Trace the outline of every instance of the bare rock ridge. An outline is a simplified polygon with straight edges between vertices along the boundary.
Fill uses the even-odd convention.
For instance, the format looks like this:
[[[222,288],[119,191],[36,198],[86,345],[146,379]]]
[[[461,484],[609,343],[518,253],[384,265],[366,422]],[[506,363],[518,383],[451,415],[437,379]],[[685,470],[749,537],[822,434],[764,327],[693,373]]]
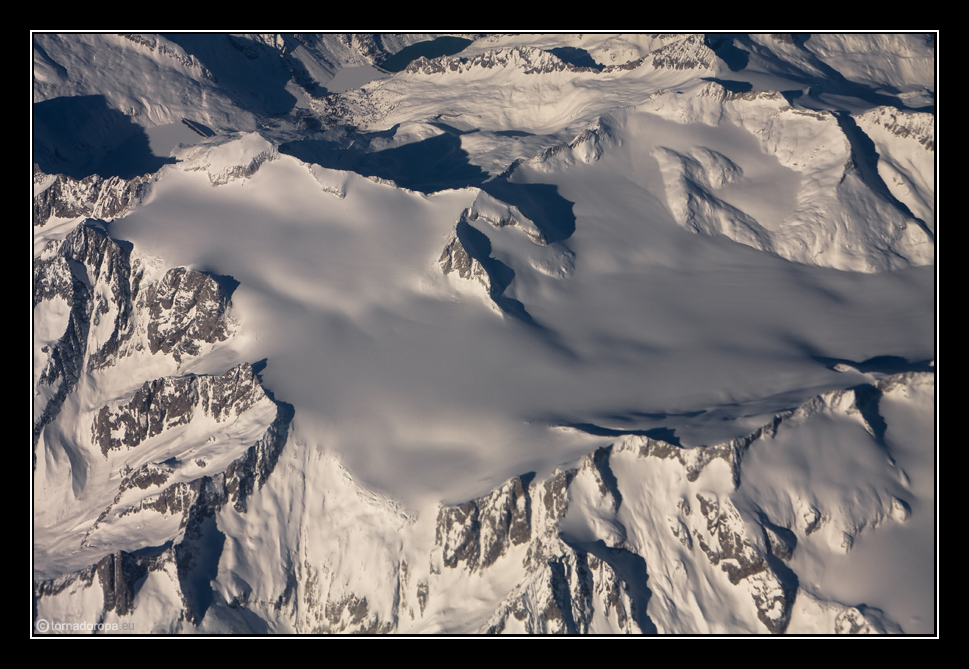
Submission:
[[[521,477],[515,477],[488,497],[470,501],[455,507],[442,507],[437,524],[437,542],[442,548],[445,567],[456,568],[461,561],[471,570],[490,567],[508,548],[531,540],[531,500]]]
[[[893,518],[904,521],[907,503],[883,492],[874,513],[860,524],[848,509],[807,507],[804,520],[786,524],[778,518],[772,520],[761,507],[752,514],[742,475],[745,454],[752,449],[772,449],[779,432],[816,414],[858,416],[875,441],[880,439],[870,424],[877,423],[877,399],[882,392],[905,384],[930,382],[930,374],[906,373],[871,385],[821,395],[796,410],[781,414],[749,435],[717,445],[687,449],[644,436],[629,436],[584,458],[577,469],[559,470],[546,479],[515,477],[489,495],[440,510],[436,535],[445,568],[484,572],[505,560],[520,561],[527,576],[495,613],[487,631],[564,632],[586,632],[591,610],[612,611],[634,632],[657,628],[644,614],[650,596],[670,597],[677,585],[667,577],[653,588],[654,573],[667,573],[670,565],[694,564],[674,571],[676,578],[685,578],[692,570],[707,571],[710,567],[743,596],[766,632],[785,633],[799,592],[797,575],[787,565],[800,543],[829,523],[833,550],[840,537]],[[611,472],[630,470],[630,459],[639,467],[662,469],[666,477],[675,478],[664,462],[674,463],[685,482],[684,496],[645,493],[636,481]],[[857,622],[861,614],[851,605],[828,604],[841,607],[835,632],[848,633],[898,630],[898,624],[872,614],[874,623]],[[674,540],[657,554],[655,536],[648,549],[623,523],[625,505],[637,509],[637,522],[669,533]],[[719,473],[706,473],[716,461],[726,465],[730,486],[715,493]],[[576,527],[571,518],[598,518],[589,528]],[[808,503],[791,492],[790,505],[801,509]],[[516,547],[526,543],[525,556]]]
[[[683,597],[693,579],[703,578],[730,600],[734,616],[756,622],[760,632],[785,633],[798,606],[823,611],[835,633],[900,633],[901,627],[878,610],[858,603],[821,600],[801,587],[791,562],[805,542],[816,550],[851,550],[838,542],[849,534],[887,522],[906,522],[905,503],[893,489],[876,491],[876,505],[857,500],[868,515],[862,519],[855,508],[825,506],[797,487],[780,491],[758,477],[757,460],[782,454],[807,420],[840,421],[866,431],[878,422],[877,398],[933,383],[931,372],[905,372],[855,389],[826,393],[776,418],[744,437],[707,447],[684,448],[644,436],[626,436],[581,458],[576,465],[540,477],[532,474],[513,477],[484,496],[438,509],[433,545],[425,567],[395,558],[385,566],[395,594],[389,599],[358,590],[337,589],[339,564],[305,565],[283,577],[276,611],[285,618],[292,615],[294,601],[303,601],[304,631],[387,633],[431,611],[444,590],[514,572],[518,576],[480,624],[481,633],[585,634],[604,627],[623,633],[661,632],[677,625],[703,625],[689,606],[669,608],[668,602]],[[220,472],[207,470],[192,480],[177,481],[180,463],[164,463],[129,472],[115,502],[101,520],[150,511],[180,517],[180,532],[162,546],[136,551],[115,550],[82,571],[35,583],[37,601],[69,595],[77,597],[93,586],[102,592],[99,615],[131,616],[140,590],[154,574],[175,584],[181,604],[166,626],[199,625],[216,599],[213,590],[224,544],[235,539],[231,526],[215,522],[229,506],[244,517],[248,498],[269,479],[286,441],[292,410],[280,403],[265,434]],[[247,364],[220,377],[183,379],[178,382],[223,388],[224,400],[208,403],[208,414],[225,416],[225,408],[246,412],[247,401],[261,393]],[[307,596],[319,590],[321,576],[334,579],[323,601]],[[882,452],[883,467],[892,469],[873,427],[873,453]],[[239,612],[257,603],[237,596],[229,606]],[[133,505],[132,493],[150,493]],[[196,411],[204,409],[203,393],[200,389]],[[654,598],[668,605],[652,608]]]
[[[151,182],[151,176],[137,177],[126,179],[116,176],[105,178],[96,174],[80,179],[73,179],[65,175],[47,175],[36,171],[34,179],[41,191],[34,194],[33,219],[34,226],[44,226],[52,217],[69,219],[83,217],[102,219],[116,218],[133,209],[147,196]]]
[[[703,35],[688,35],[683,39],[663,47],[652,54],[652,65],[657,68],[667,68],[679,70],[692,69],[709,69],[713,67],[716,61],[716,55],[705,43]]]
[[[470,210],[463,213],[457,223],[438,261],[445,276],[454,272],[462,279],[480,283],[486,289],[490,301],[496,309],[516,315],[524,311],[520,303],[504,296],[505,290],[514,278],[515,273],[510,267],[493,257],[491,242],[487,236],[469,223],[473,215]]]
[[[70,309],[63,334],[51,345],[44,347],[47,358],[38,382],[51,389],[53,396],[48,399],[35,423],[34,438],[36,443],[40,430],[56,416],[66,396],[74,390],[82,373],[95,371],[113,365],[119,357],[131,356],[147,349],[152,354],[161,352],[180,362],[184,356],[198,355],[201,345],[227,340],[231,327],[227,319],[228,297],[222,287],[210,276],[183,268],[172,268],[157,283],[145,280],[146,267],[138,258],[132,258],[130,244],[113,240],[104,229],[104,223],[88,218],[59,242],[51,242],[34,264],[34,309],[44,309],[46,303],[63,302]]]
[[[437,35],[289,34],[36,34],[33,40],[32,488],[33,624],[82,620],[140,634],[926,634],[933,630],[931,542],[937,515],[932,413],[937,402],[930,318],[936,235],[935,43],[932,35],[821,34]]]
[[[46,301],[57,299],[66,302],[70,310],[64,333],[53,346],[46,347],[47,360],[38,382],[52,388],[54,395],[48,400],[34,426],[34,444],[39,437],[40,430],[56,416],[67,395],[74,390],[83,372],[105,366],[123,343],[132,336],[132,272],[129,249],[110,239],[96,221],[77,226],[60,244],[51,243],[45,253],[34,264],[34,309]],[[103,319],[110,335],[102,340],[104,344],[89,346],[89,336],[92,325],[100,325]],[[140,283],[140,275],[136,274],[134,285]]]
[[[115,491],[81,539],[80,548],[96,552],[100,546],[112,550],[89,569],[35,583],[37,599],[88,588],[97,578],[104,596],[98,620],[111,612],[119,616],[129,615],[140,587],[151,572],[171,572],[177,581],[184,606],[179,618],[197,625],[211,601],[210,571],[219,561],[216,547],[223,536],[214,523],[214,514],[228,503],[239,513],[246,513],[248,498],[270,477],[286,442],[294,412],[290,405],[274,400],[265,392],[252,365],[244,363],[220,375],[181,375],[153,379],[90,413],[91,443],[118,472],[109,479]],[[48,359],[38,378],[41,388],[50,388],[34,429],[35,445],[44,427],[56,419],[68,395],[75,391],[81,379],[130,359],[162,356],[176,365],[200,354],[203,346],[227,340],[232,333],[227,290],[212,276],[178,267],[162,272],[138,258],[129,244],[111,239],[103,222],[87,218],[59,241],[50,242],[34,263],[34,309],[65,307],[64,334],[43,349]],[[161,546],[133,551],[114,548],[118,531],[129,523],[164,528],[172,516],[180,529]],[[186,453],[160,462],[151,459],[152,444],[171,435],[180,435]],[[63,445],[81,468],[78,444]],[[225,429],[235,436],[217,441],[213,434]],[[56,432],[44,449],[61,448]],[[88,474],[97,471],[93,463],[87,465]]]
[[[551,53],[535,48],[514,47],[506,49],[497,49],[470,58],[458,56],[439,58],[432,60],[420,57],[406,68],[406,73],[431,75],[442,73],[462,73],[477,69],[510,68],[520,69],[526,74],[545,74],[564,71],[581,72],[595,72],[594,68],[582,68],[566,63]]]
[[[94,426],[94,439],[105,456],[110,449],[132,448],[167,429],[180,425],[187,425],[196,414],[209,416],[219,423],[246,411],[262,398],[264,394],[249,364],[245,363],[219,376],[196,376],[168,377],[147,382],[137,390],[130,401],[113,409],[109,406],[102,406]]]
[[[95,439],[101,443],[107,457],[110,449],[125,447],[131,451],[130,462],[138,462],[138,445],[162,432],[213,418],[232,430],[232,421],[261,405],[269,405],[270,419],[261,436],[227,454],[205,449],[212,441],[188,442],[193,460],[180,461],[175,458],[133,469],[125,465],[117,493],[85,535],[81,546],[97,546],[113,526],[132,522],[164,524],[166,516],[178,519],[179,531],[162,546],[144,547],[133,553],[119,549],[88,569],[66,577],[37,582],[36,597],[53,596],[67,589],[88,587],[96,575],[104,593],[102,616],[113,609],[121,617],[131,612],[131,603],[150,572],[166,572],[177,581],[184,608],[178,618],[198,625],[212,596],[208,584],[219,557],[213,546],[225,540],[213,517],[224,506],[230,504],[237,513],[246,513],[248,498],[271,476],[287,439],[294,412],[291,406],[268,399],[250,365],[244,364],[220,376],[168,378],[145,384],[132,401],[111,414],[105,406],[94,423]],[[125,435],[125,444],[110,436],[119,432]]]
[[[147,330],[149,348],[152,354],[162,351],[180,362],[183,355],[199,355],[201,343],[211,343],[227,340],[230,330],[226,317],[228,298],[223,288],[215,279],[202,273],[179,268],[172,268],[162,277],[161,281],[149,287],[145,299],[149,315]]]
[[[107,508],[98,519],[103,522],[111,514],[125,515],[149,512],[181,517],[179,535],[158,547],[144,547],[133,553],[121,550],[109,554],[88,568],[76,573],[35,583],[35,596],[38,600],[66,593],[69,597],[91,587],[96,577],[103,594],[103,604],[97,615],[99,622],[112,610],[121,618],[131,614],[137,594],[151,573],[167,574],[177,585],[182,608],[170,621],[173,631],[182,620],[195,625],[200,623],[212,599],[211,587],[207,584],[214,576],[225,535],[215,525],[214,516],[225,504],[231,504],[238,513],[246,513],[246,500],[258,486],[263,485],[274,469],[287,439],[293,411],[288,405],[280,404],[275,418],[261,438],[228,466],[225,471],[165,486],[168,475],[143,471],[126,476],[115,500],[116,506]],[[126,487],[154,493],[139,505],[119,509]]]
[[[436,58],[431,60],[421,57],[410,64],[404,71],[411,74],[431,75],[445,73],[465,73],[477,70],[513,68],[527,75],[538,75],[565,72],[594,76],[603,73],[608,74],[618,71],[635,69],[648,62],[656,69],[666,68],[678,70],[711,69],[716,61],[716,55],[704,42],[703,35],[686,35],[681,38],[658,48],[650,54],[629,62],[601,67],[573,64],[548,51],[534,47],[506,47],[493,49],[473,56],[456,56]]]

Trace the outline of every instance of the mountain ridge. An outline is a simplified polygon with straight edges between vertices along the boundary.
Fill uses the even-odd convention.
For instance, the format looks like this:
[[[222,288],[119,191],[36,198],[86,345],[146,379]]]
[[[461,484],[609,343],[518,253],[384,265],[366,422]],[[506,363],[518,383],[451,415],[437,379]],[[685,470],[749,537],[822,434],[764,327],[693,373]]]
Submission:
[[[930,633],[934,630],[935,457],[935,186],[934,83],[925,78],[935,47],[916,36],[696,35],[477,35],[461,54],[415,61],[395,75],[365,69],[433,35],[39,35],[34,35],[33,300],[33,624],[98,623],[109,633],[755,634]],[[357,69],[373,78],[337,95],[326,84]],[[862,63],[895,50],[907,61],[865,70]],[[55,108],[76,112],[71,123],[59,121]]]

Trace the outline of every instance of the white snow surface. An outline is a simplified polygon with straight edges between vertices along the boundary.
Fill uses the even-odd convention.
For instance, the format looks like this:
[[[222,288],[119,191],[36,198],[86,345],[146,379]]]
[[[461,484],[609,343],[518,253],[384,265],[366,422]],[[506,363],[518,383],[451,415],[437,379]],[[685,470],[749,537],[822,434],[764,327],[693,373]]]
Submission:
[[[651,161],[635,153],[539,178],[575,204],[576,232],[566,243],[576,256],[574,274],[563,280],[534,270],[523,260],[544,249],[514,227],[476,226],[491,238],[494,256],[517,272],[507,294],[522,302],[540,328],[499,314],[453,290],[435,262],[455,221],[477,198],[469,188],[423,196],[350,175],[342,201],[323,191],[305,166],[285,155],[265,164],[252,177],[213,188],[206,173],[166,170],[143,208],[112,225],[111,233],[174,264],[231,275],[241,283],[232,300],[242,331],[229,345],[240,362],[269,358],[264,381],[280,398],[298,398],[299,422],[321,446],[341,453],[355,474],[405,500],[434,495],[453,501],[483,492],[513,473],[554,465],[579,454],[546,429],[555,421],[594,422],[610,412],[681,413],[718,408],[733,416],[747,411],[738,406],[793,392],[799,402],[843,379],[811,357],[822,356],[864,360],[877,354],[924,360],[932,357],[932,270],[926,267],[869,276],[790,264],[723,239],[699,237],[679,230],[662,204],[662,181],[650,179]],[[632,180],[654,184],[655,194]]]

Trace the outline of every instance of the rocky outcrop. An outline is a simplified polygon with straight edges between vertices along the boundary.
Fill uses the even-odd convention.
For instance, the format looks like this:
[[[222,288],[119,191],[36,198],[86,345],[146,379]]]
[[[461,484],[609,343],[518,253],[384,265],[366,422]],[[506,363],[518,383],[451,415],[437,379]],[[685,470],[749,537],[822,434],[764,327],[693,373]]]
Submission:
[[[936,170],[935,133],[935,115],[929,113],[904,111],[891,107],[876,107],[853,118],[857,126],[872,143],[872,148],[877,155],[877,171],[888,191],[930,230],[935,232],[935,174]]]
[[[714,460],[722,460],[730,469],[734,487],[739,487],[741,483],[741,465],[744,453],[754,441],[763,438],[772,438],[776,433],[777,428],[789,413],[777,414],[773,419],[750,434],[721,443],[700,448],[683,448],[664,441],[643,436],[623,440],[616,447],[621,450],[635,450],[640,457],[654,457],[664,459],[676,459],[684,469],[687,481],[696,482],[704,468]]]
[[[677,580],[701,574],[726,597],[746,607],[761,631],[779,634],[787,631],[800,591],[798,577],[789,565],[802,541],[829,543],[832,530],[845,537],[887,521],[906,522],[911,512],[907,501],[881,492],[873,500],[856,499],[865,509],[805,506],[798,490],[764,490],[771,482],[751,479],[759,470],[745,471],[744,462],[753,448],[761,455],[779,447],[775,441],[819,414],[861,425],[878,448],[883,448],[884,423],[878,412],[878,397],[900,385],[919,382],[919,373],[904,373],[871,384],[820,395],[797,409],[782,413],[748,435],[710,446],[687,448],[643,436],[629,436],[582,459],[575,469],[560,469],[543,479],[514,477],[488,495],[441,509],[438,515],[436,542],[442,568],[487,576],[490,570],[520,564],[522,580],[501,602],[482,631],[493,633],[585,633],[605,614],[613,631],[642,632],[663,629],[646,614],[648,602],[657,595],[671,603],[678,592]],[[898,630],[897,624],[857,608],[830,602],[832,632],[851,633]],[[792,513],[751,502],[758,495],[791,497]],[[430,603],[435,599],[435,581],[432,577],[425,596]],[[670,543],[655,533],[666,525]],[[673,490],[690,491],[678,499]]]
[[[882,634],[901,634],[902,630],[897,624],[886,618],[881,610],[870,607],[860,605],[856,607],[846,607],[835,617],[834,630],[836,634],[859,635]]]
[[[479,284],[486,291],[481,295],[487,305],[497,313],[510,316],[534,325],[533,320],[521,302],[504,294],[516,275],[513,269],[492,255],[492,241],[487,235],[471,225],[470,221],[483,219],[472,207],[462,213],[438,261],[443,275],[457,274],[459,278],[473,284]],[[546,258],[547,265],[540,267],[540,271],[552,274],[557,271],[564,274],[570,272],[573,255],[565,249]],[[463,291],[471,287],[472,292],[479,292],[480,288],[472,287],[467,283],[459,282],[453,285]]]
[[[52,217],[70,219],[81,217],[104,219],[118,218],[138,206],[148,194],[152,179],[150,175],[126,179],[116,176],[105,178],[96,174],[80,179],[74,179],[65,175],[46,175],[37,171],[33,179],[40,189],[35,189],[33,204],[33,226],[44,226]]]
[[[476,280],[486,287],[490,287],[487,273],[477,259],[471,257],[455,231],[449,238],[438,261],[441,267],[441,271],[445,275],[456,273],[461,279]]]
[[[615,619],[619,630],[638,634],[640,630],[629,614],[634,607],[628,596],[625,585],[607,563],[584,551],[564,551],[563,555],[549,559],[503,602],[483,631],[488,634],[515,633],[540,634],[586,634],[592,631],[592,622],[597,608],[606,619]]]
[[[772,634],[783,633],[789,623],[797,587],[783,574],[774,573],[768,558],[770,554],[760,537],[748,534],[744,521],[736,507],[729,501],[719,499],[715,493],[696,493],[700,515],[705,522],[705,528],[694,525],[693,534],[700,549],[707,557],[712,565],[719,566],[734,587],[745,580],[755,605],[757,617]]]
[[[218,81],[214,75],[192,55],[185,53],[183,49],[172,44],[163,38],[152,35],[126,33],[121,35],[127,40],[152,52],[157,51],[161,55],[168,57],[183,66],[196,70],[206,79],[214,83]]]
[[[405,69],[405,73],[430,75],[444,73],[464,73],[476,70],[484,70],[513,68],[529,75],[559,72],[588,73],[598,73],[597,68],[577,66],[565,62],[550,52],[531,47],[510,47],[496,49],[470,57],[442,57],[431,60],[421,57],[414,61]]]
[[[469,224],[468,220],[471,214],[466,210],[455,226],[438,260],[442,272],[445,276],[454,273],[461,279],[479,283],[492,295],[496,287],[492,277],[484,265],[489,262],[491,249],[490,241],[485,235]]]
[[[704,35],[689,35],[682,39],[662,47],[651,54],[653,67],[679,70],[702,69],[713,69],[717,59],[715,53],[705,44]]]
[[[209,581],[214,578],[225,537],[215,522],[215,515],[229,503],[237,513],[246,513],[248,497],[265,483],[274,469],[288,437],[294,409],[285,403],[276,403],[275,416],[261,438],[240,454],[221,472],[202,473],[199,463],[164,462],[144,465],[137,469],[128,468],[112,504],[102,512],[81,543],[84,547],[106,522],[148,512],[142,523],[154,522],[172,515],[180,517],[181,532],[163,546],[137,554],[119,551],[109,554],[89,568],[68,576],[36,582],[35,598],[54,597],[69,589],[82,590],[91,586],[96,575],[104,593],[100,619],[111,610],[121,617],[130,614],[137,593],[149,572],[169,572],[182,603],[181,618],[193,625],[200,623],[212,599]],[[123,427],[135,433],[147,423],[153,429],[164,429],[164,399],[178,400],[180,394],[196,400],[198,413],[223,419],[246,412],[253,401],[270,402],[247,364],[220,377],[209,377],[200,384],[199,377],[186,377],[179,380],[199,386],[189,391],[179,390],[179,384],[161,380],[153,385],[163,388],[148,404],[148,412],[144,416],[128,405]],[[180,414],[180,424],[200,417],[189,412]],[[205,447],[201,444],[192,449],[204,459]],[[197,478],[187,480],[185,471],[195,471]]]
[[[397,620],[382,620],[379,614],[370,611],[366,596],[359,598],[351,594],[337,600],[329,600],[325,606],[325,619],[327,624],[317,628],[316,633],[343,633],[366,634],[384,634],[393,633]]]
[[[541,245],[547,244],[547,240],[539,228],[515,206],[503,202],[481,190],[472,205],[464,212],[463,217],[470,222],[482,221],[498,229],[511,226],[520,230],[534,243]]]
[[[911,139],[923,147],[925,151],[935,153],[935,117],[932,113],[905,111],[890,107],[883,106],[870,110],[859,116],[858,120],[870,126],[877,125],[883,127],[885,131],[896,137],[907,139]]]
[[[514,477],[488,496],[453,507],[441,507],[437,525],[437,542],[442,547],[444,566],[454,569],[460,566],[470,571],[489,568],[511,547],[528,542],[531,537],[531,500],[521,477]]]
[[[139,580],[147,574],[146,566],[134,558],[130,553],[121,551],[107,556],[96,565],[95,569],[102,587],[104,598],[104,611],[116,611],[119,616],[124,616],[132,610],[135,590]]]
[[[651,627],[644,613],[649,590],[643,590],[646,572],[621,574],[616,565],[629,563],[630,554],[627,550],[598,544],[574,543],[563,538],[561,525],[569,511],[570,487],[577,476],[589,475],[596,478],[601,459],[590,456],[578,470],[560,470],[544,481],[535,482],[532,475],[512,478],[489,495],[459,505],[440,508],[437,526],[437,541],[444,568],[479,573],[486,579],[489,568],[504,561],[519,561],[523,576],[520,582],[502,601],[481,631],[486,633],[579,634],[591,632],[595,615],[604,616],[617,632],[638,633]],[[426,597],[432,601],[435,593],[433,579]]]
[[[240,164],[221,166],[217,169],[211,165],[189,168],[207,171],[211,185],[216,186],[224,185],[232,181],[249,178],[257,171],[263,163],[275,160],[278,156],[276,147],[271,147],[251,156],[246,156],[246,160]]]
[[[250,365],[244,363],[220,376],[190,376],[164,378],[145,383],[126,404],[115,407],[108,405],[101,408],[93,427],[93,439],[105,455],[110,449],[134,448],[145,440],[177,426],[189,424],[196,417],[207,416],[220,423],[245,412],[257,402],[267,399]]]
[[[906,373],[884,378],[870,386],[823,394],[793,411],[782,413],[749,435],[712,446],[687,448],[642,436],[627,436],[541,478],[531,474],[512,477],[486,495],[438,509],[428,566],[411,566],[378,530],[364,580],[351,576],[360,565],[346,556],[368,555],[366,539],[347,547],[339,541],[287,568],[271,600],[257,600],[248,584],[216,584],[223,547],[240,539],[227,533],[244,515],[227,524],[219,513],[246,514],[247,499],[273,472],[292,414],[285,405],[277,405],[276,418],[263,437],[220,473],[207,466],[192,480],[179,480],[181,463],[152,463],[126,472],[122,494],[148,492],[139,505],[120,513],[153,512],[181,517],[181,532],[170,544],[141,555],[114,552],[77,574],[36,584],[39,599],[101,585],[105,612],[128,615],[144,577],[171,579],[180,599],[179,630],[196,629],[216,601],[226,611],[296,620],[296,630],[318,633],[388,633],[406,630],[426,617],[441,622],[441,611],[453,605],[455,588],[500,593],[477,623],[480,633],[572,634],[723,630],[691,615],[690,585],[699,579],[729,606],[728,629],[777,634],[787,632],[796,605],[830,628],[829,633],[900,633],[900,627],[875,608],[821,600],[802,590],[792,566],[803,542],[812,543],[811,552],[825,549],[825,533],[853,520],[821,502],[800,498],[797,486],[776,490],[747,464],[751,458],[775,457],[805,420],[846,421],[864,432],[877,424],[878,397],[930,381],[930,373]],[[361,517],[382,524],[400,511],[352,484],[344,471],[339,499],[323,503],[330,513],[353,514],[351,499],[367,506]],[[881,522],[906,522],[906,501],[892,496],[879,521],[865,499],[859,499],[871,528]],[[765,502],[787,494],[795,512],[788,514]],[[408,521],[392,520],[402,537],[409,536]]]
[[[35,421],[34,438],[35,444],[42,428],[56,417],[65,399],[74,389],[83,371],[93,371],[114,365],[118,358],[135,354],[147,348],[151,354],[166,354],[179,363],[187,356],[199,355],[202,345],[226,340],[230,332],[228,316],[228,295],[219,283],[209,276],[182,268],[171,269],[157,282],[146,282],[144,264],[132,254],[131,245],[111,239],[100,221],[88,219],[59,242],[51,242],[34,262],[34,317],[43,317],[44,303],[62,300],[69,310],[64,333],[57,341],[45,347],[47,361],[39,377],[39,383],[52,389],[52,395]]]
[[[159,282],[149,287],[145,296],[145,304],[149,317],[147,329],[149,350],[154,354],[160,351],[180,361],[184,355],[199,355],[200,344],[224,341],[230,336],[227,320],[228,296],[216,280],[209,276],[180,267],[169,270]]]
[[[246,511],[247,500],[257,488],[264,485],[275,468],[289,435],[289,426],[295,414],[293,407],[287,403],[277,402],[276,416],[267,429],[263,437],[247,450],[242,456],[231,463],[225,472],[225,487],[227,499],[233,502],[234,508],[242,514]]]
[[[70,309],[65,332],[56,343],[47,347],[47,360],[38,383],[57,389],[34,423],[34,440],[36,444],[41,428],[55,418],[68,394],[73,391],[85,367],[96,369],[106,364],[110,357],[116,354],[120,345],[131,337],[133,331],[132,308],[132,272],[129,248],[111,239],[98,222],[89,220],[76,228],[59,244],[49,244],[47,250],[34,263],[34,309],[47,300],[62,299]],[[109,334],[89,342],[92,327]]]
[[[237,180],[246,179],[256,173],[263,164],[276,160],[279,156],[277,146],[264,139],[259,133],[249,133],[224,138],[217,142],[187,149],[180,156],[182,162],[181,169],[192,172],[200,171],[206,174],[212,186],[221,186]]]
[[[66,591],[70,592],[90,587],[96,578],[100,586],[103,600],[99,618],[102,620],[106,612],[113,611],[119,616],[125,616],[131,613],[135,595],[148,571],[149,565],[154,566],[154,560],[140,558],[123,550],[107,555],[97,563],[79,572],[64,577],[37,582],[34,588],[35,598],[52,597]]]

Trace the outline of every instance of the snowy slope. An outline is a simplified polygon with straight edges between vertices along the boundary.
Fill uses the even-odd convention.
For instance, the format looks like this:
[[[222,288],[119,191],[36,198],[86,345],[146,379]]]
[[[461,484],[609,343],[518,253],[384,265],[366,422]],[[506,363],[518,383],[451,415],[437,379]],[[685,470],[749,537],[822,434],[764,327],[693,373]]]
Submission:
[[[456,55],[424,59],[339,94],[324,88],[344,68],[379,65],[388,55],[433,36],[194,35],[35,35],[34,44],[33,576],[35,622],[102,621],[107,631],[245,633],[931,633],[934,629],[934,180],[933,43],[919,36],[486,35]],[[893,65],[863,66],[896,51],[905,57]]]

